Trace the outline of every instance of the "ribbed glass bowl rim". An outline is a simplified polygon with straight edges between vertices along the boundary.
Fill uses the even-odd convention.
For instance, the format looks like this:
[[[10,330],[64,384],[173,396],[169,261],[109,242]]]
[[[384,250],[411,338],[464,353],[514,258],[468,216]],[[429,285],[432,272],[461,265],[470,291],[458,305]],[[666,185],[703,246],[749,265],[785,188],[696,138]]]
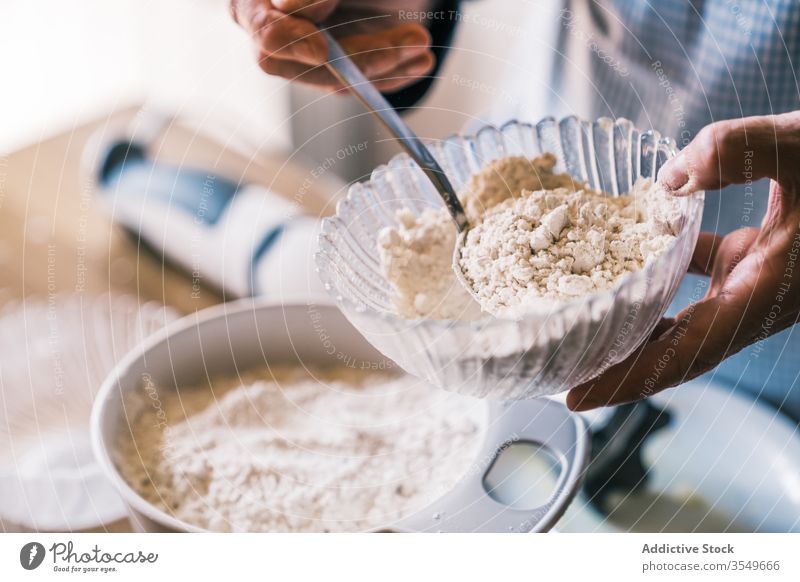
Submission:
[[[545,315],[549,318],[558,316],[564,311],[579,305],[586,309],[591,309],[599,302],[611,301],[626,288],[643,278],[647,281],[655,269],[671,255],[677,247],[693,234],[689,228],[684,228],[664,253],[641,269],[626,275],[612,287],[592,294],[567,301],[553,302],[545,313],[524,314],[516,318],[506,318],[489,314],[474,320],[444,320],[420,317],[411,320],[391,312],[375,310],[362,305],[338,292],[322,264],[325,253],[321,248],[321,240],[331,234],[331,221],[340,216],[340,205],[354,199],[352,185],[346,196],[337,202],[335,215],[323,219],[315,255],[316,270],[325,288],[334,295],[338,304],[361,315],[382,320],[395,326],[424,326],[436,330],[459,328],[485,332],[487,328],[524,324],[526,320],[531,320]],[[422,139],[423,141],[443,144],[454,141],[474,142],[479,140],[484,132],[503,132],[512,126],[533,130],[542,123],[553,122],[560,128],[565,121],[574,120],[578,122],[614,126],[624,122],[636,126],[624,116],[615,119],[600,117],[591,123],[573,114],[559,119],[552,116],[545,116],[536,123],[523,122],[513,118],[499,126],[488,124],[471,133],[454,133],[441,140]],[[674,138],[662,136],[660,132],[651,129],[640,132],[639,140],[646,136],[653,137],[655,145],[666,147],[669,160],[679,153]],[[682,197],[688,200],[687,206],[697,213],[701,213],[704,191],[697,191]],[[392,157],[389,163],[377,166],[372,172],[369,180],[362,182],[368,184],[376,180],[382,173],[391,172],[390,164],[406,154],[400,153]],[[691,216],[687,215],[686,225],[692,224]]]

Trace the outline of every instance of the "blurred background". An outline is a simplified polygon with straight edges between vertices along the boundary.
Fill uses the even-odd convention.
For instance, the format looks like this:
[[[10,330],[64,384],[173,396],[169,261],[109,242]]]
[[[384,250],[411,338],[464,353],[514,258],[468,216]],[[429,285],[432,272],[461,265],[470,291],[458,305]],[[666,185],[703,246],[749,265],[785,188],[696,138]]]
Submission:
[[[228,0],[36,0],[6,0],[0,4],[0,50],[11,57],[2,64],[3,91],[0,97],[0,151],[15,150],[135,104],[172,112],[218,137],[249,149],[273,149],[291,145],[291,96],[287,81],[264,75],[255,64],[252,47],[247,37],[228,15]],[[458,28],[456,47],[441,74],[445,82],[438,83],[422,108],[409,117],[416,130],[435,138],[457,131],[469,117],[486,111],[497,96],[485,91],[466,91],[449,79],[466,64],[489,86],[494,85],[504,72],[500,64],[511,40],[510,35],[489,32],[469,17]],[[522,12],[535,8],[536,2],[507,2],[490,0],[465,4],[465,13],[491,14],[493,18],[512,25]]]
[[[95,392],[113,365],[145,336],[180,316],[254,291],[241,277],[223,281],[223,272],[245,272],[256,240],[294,214],[325,215],[350,181],[360,178],[395,152],[360,106],[348,97],[327,95],[265,75],[257,66],[249,37],[230,19],[228,0],[5,0],[0,3],[0,129],[0,386],[0,531],[36,530],[129,529],[120,502],[94,462],[87,425]],[[491,88],[504,72],[501,63],[510,39],[466,18],[433,93],[407,118],[419,134],[437,138],[457,131],[487,109],[497,95]],[[287,288],[256,291],[278,299],[288,295],[295,300],[318,283],[308,260],[315,242],[316,219],[298,220],[289,250],[263,262],[268,279],[281,272]],[[252,229],[232,242],[226,234],[244,229],[209,228],[200,219],[207,209],[194,205],[211,191],[223,197],[242,186],[236,197]],[[465,9],[512,25],[519,11],[535,5],[488,0]],[[455,72],[469,65],[490,90],[470,90],[453,81]],[[364,142],[370,146],[336,155],[343,148]],[[129,162],[120,180],[118,152]]]
[[[213,285],[204,286],[202,297],[184,297],[192,291],[185,273],[166,272],[159,263],[131,259],[129,243],[108,221],[110,209],[123,224],[124,212],[97,204],[97,172],[113,141],[134,136],[148,151],[148,158],[183,168],[211,170],[237,183],[258,183],[286,198],[301,198],[301,211],[313,214],[328,212],[346,184],[362,178],[397,151],[368,114],[350,97],[326,94],[265,75],[257,66],[249,37],[232,21],[227,0],[6,0],[0,4],[0,48],[4,55],[0,96],[0,224],[6,231],[0,243],[0,298],[18,298],[47,286],[47,243],[58,241],[60,267],[54,275],[58,288],[75,289],[77,270],[64,268],[65,254],[98,270],[83,271],[89,291],[104,292],[117,288],[177,306],[182,313],[220,300]],[[466,2],[454,45],[432,91],[406,119],[421,136],[439,138],[476,123],[498,98],[498,87],[512,35],[501,33],[502,28],[515,26],[521,12],[536,9],[547,3]],[[366,141],[370,147],[344,155],[302,189],[310,170],[342,148]],[[466,87],[459,81],[467,70],[481,79],[481,88]],[[480,23],[481,15],[500,24],[495,31]],[[28,262],[22,261],[18,250],[24,247]]]
[[[253,184],[252,196],[270,211],[259,215],[252,232],[269,232],[279,219],[305,213],[314,217],[329,213],[350,182],[362,178],[395,152],[360,106],[348,97],[324,95],[263,74],[256,65],[249,39],[230,18],[227,0],[3,0],[0,4],[0,224],[0,491],[0,531],[35,530],[130,529],[119,501],[93,461],[87,422],[95,391],[112,366],[143,337],[180,316],[253,291],[240,280],[223,280],[223,264],[246,267],[253,241],[214,238],[222,233],[194,222],[201,210],[179,192],[202,193],[209,182],[222,193]],[[800,527],[800,519],[781,508],[800,506],[797,427],[765,406],[699,383],[652,400],[654,405],[618,414],[608,433],[597,432],[595,442],[612,439],[620,425],[628,429],[616,456],[608,458],[557,528],[566,531],[783,531]],[[420,135],[436,139],[482,122],[493,104],[503,100],[504,64],[514,35],[504,33],[532,11],[553,10],[555,1],[466,1],[454,45],[429,96],[406,119]],[[307,265],[317,221],[297,229],[298,251],[275,256],[265,268],[269,273],[299,271],[296,279],[274,298],[309,289],[317,277]],[[115,173],[120,151],[134,155],[148,181],[128,171],[125,182]],[[339,158],[321,173],[314,170],[344,147],[364,141],[372,145]],[[530,54],[528,71],[545,67],[550,55]],[[541,43],[556,32],[552,20],[542,17]],[[487,15],[500,25],[493,31],[469,16]],[[598,492],[611,478],[618,475],[619,490]],[[465,70],[481,84],[475,89],[461,82]],[[651,488],[636,495],[627,494],[646,478]],[[662,429],[642,447],[652,428]],[[744,427],[733,441],[730,427]],[[536,111],[536,95],[527,106]]]

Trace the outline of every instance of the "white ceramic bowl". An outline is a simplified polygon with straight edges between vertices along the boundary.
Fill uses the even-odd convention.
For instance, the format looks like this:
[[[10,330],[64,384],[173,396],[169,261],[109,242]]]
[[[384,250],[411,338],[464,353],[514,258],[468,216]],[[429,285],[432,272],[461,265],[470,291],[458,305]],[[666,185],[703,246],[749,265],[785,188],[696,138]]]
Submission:
[[[440,208],[444,204],[419,167],[404,154],[375,170],[368,182],[353,185],[347,197],[338,204],[336,216],[324,220],[316,261],[322,281],[349,320],[374,346],[410,373],[436,386],[470,395],[500,399],[522,399],[561,392],[591,378],[627,357],[649,336],[670,303],[689,264],[698,235],[703,202],[703,192],[680,200],[683,222],[677,241],[664,253],[641,270],[626,276],[613,288],[516,320],[488,317],[475,321],[407,320],[397,315],[392,307],[393,286],[381,273],[376,240],[381,228],[396,225],[396,211],[406,207],[418,214],[427,208]],[[556,155],[556,172],[568,172],[574,179],[611,196],[625,196],[639,177],[655,178],[661,165],[676,153],[674,142],[653,131],[639,132],[629,120],[601,118],[591,123],[570,117],[557,121],[548,117],[533,125],[513,121],[499,128],[488,126],[472,136],[455,136],[428,145],[457,190],[462,189],[471,175],[496,158],[519,155],[532,158],[546,152]]]
[[[297,304],[283,305],[245,300],[208,309],[186,317],[146,340],[124,358],[104,382],[98,394],[92,413],[92,436],[96,457],[127,505],[133,526],[140,531],[204,531],[198,527],[180,520],[145,500],[124,480],[119,469],[120,457],[117,453],[121,437],[129,434],[132,410],[148,398],[144,384],[170,390],[195,385],[209,377],[239,373],[253,367],[275,364],[368,366],[372,369],[395,368],[349,324],[337,308],[329,305]],[[474,417],[484,428],[474,460],[459,483],[421,511],[387,527],[395,531],[544,531],[554,525],[576,493],[588,456],[588,441],[583,421],[557,402],[542,400],[501,406],[475,400]],[[542,446],[559,467],[559,476],[551,493],[539,504],[521,509],[501,503],[487,495],[484,479],[504,450],[517,441]],[[515,485],[520,492],[541,485],[537,476]]]

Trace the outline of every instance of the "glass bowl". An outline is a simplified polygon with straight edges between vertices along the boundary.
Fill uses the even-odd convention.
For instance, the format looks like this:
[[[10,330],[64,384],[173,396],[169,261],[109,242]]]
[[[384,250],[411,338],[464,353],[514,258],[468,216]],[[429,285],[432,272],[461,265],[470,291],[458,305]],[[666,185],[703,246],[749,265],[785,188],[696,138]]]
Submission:
[[[629,356],[651,333],[671,301],[689,264],[699,231],[703,202],[703,192],[680,199],[681,229],[676,241],[661,255],[642,269],[625,276],[612,288],[570,301],[555,304],[517,320],[486,316],[473,321],[406,319],[396,314],[393,305],[394,288],[381,272],[376,238],[383,227],[396,225],[396,212],[404,207],[419,215],[427,208],[442,208],[443,202],[418,166],[404,153],[374,170],[369,181],[352,186],[346,198],[338,203],[336,215],[324,220],[315,261],[323,283],[347,318],[374,346],[408,372],[440,387],[476,397],[513,400],[559,393],[592,378]],[[428,145],[458,192],[463,189],[470,176],[495,159],[511,156],[535,157],[549,151],[556,157],[555,172],[567,172],[577,181],[615,197],[626,195],[638,177],[655,178],[660,167],[677,152],[674,141],[654,131],[639,131],[629,120],[601,118],[591,122],[571,116],[560,120],[547,117],[534,125],[512,121],[500,127],[486,126],[472,136],[454,136]]]

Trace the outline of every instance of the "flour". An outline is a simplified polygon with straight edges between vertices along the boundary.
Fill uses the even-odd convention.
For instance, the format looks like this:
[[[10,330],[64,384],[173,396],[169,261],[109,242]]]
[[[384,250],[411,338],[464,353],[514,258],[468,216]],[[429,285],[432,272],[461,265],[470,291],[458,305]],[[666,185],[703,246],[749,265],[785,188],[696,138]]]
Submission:
[[[640,180],[627,196],[609,197],[597,192],[564,188],[526,193],[520,198],[505,201],[489,209],[467,235],[462,251],[460,264],[466,279],[475,291],[484,310],[496,314],[523,309],[544,298],[563,301],[610,288],[625,275],[642,268],[666,250],[675,239],[680,212],[676,202],[647,180]]]
[[[522,157],[509,157],[494,161],[471,178],[460,195],[472,227],[466,239],[461,262],[461,268],[480,300],[480,307],[452,273],[452,258],[457,233],[445,209],[427,210],[418,216],[409,210],[397,212],[398,226],[385,228],[378,234],[378,250],[383,273],[394,286],[393,307],[405,318],[475,319],[480,309],[497,315],[525,308],[542,299],[564,301],[609,288],[628,273],[637,270],[663,252],[676,237],[681,214],[677,203],[646,179],[638,181],[629,195],[613,198],[575,183],[568,174],[554,174],[555,158],[548,153],[532,160]]]
[[[406,318],[431,317],[438,319],[468,319],[480,315],[480,310],[470,294],[454,276],[451,268],[456,238],[456,230],[447,211],[427,209],[418,216],[406,208],[397,213],[398,226],[385,228],[378,233],[378,245],[383,273],[393,284],[398,293],[393,297],[395,309]]]
[[[475,454],[479,425],[471,416],[475,401],[433,389],[414,378],[340,368],[325,371],[275,367],[251,373],[242,378],[220,378],[207,387],[186,388],[180,391],[158,390],[162,408],[159,414],[146,395],[132,424],[133,441],[127,431],[121,437],[119,467],[125,479],[145,499],[181,520],[213,531],[355,531],[379,527],[421,509],[449,490],[466,471]]]
[[[393,299],[395,310],[405,318],[459,319],[464,320],[474,319],[480,316],[480,308],[452,272],[453,253],[457,234],[450,216],[445,209],[428,209],[417,216],[407,208],[397,212],[398,226],[382,228],[378,236],[378,249],[383,273],[396,289]],[[549,153],[531,160],[520,156],[497,159],[470,178],[459,197],[471,223],[476,223],[487,209],[511,197],[518,197],[526,190],[537,190],[573,186],[573,181],[567,174],[553,174],[556,158]]]
[[[473,224],[479,221],[487,210],[509,198],[521,196],[524,191],[535,191],[559,188],[575,188],[575,183],[568,174],[556,174],[553,171],[557,160],[552,154],[546,153],[533,159],[517,156],[512,156],[495,160],[488,164],[480,171],[472,175],[459,196],[469,220]]]

